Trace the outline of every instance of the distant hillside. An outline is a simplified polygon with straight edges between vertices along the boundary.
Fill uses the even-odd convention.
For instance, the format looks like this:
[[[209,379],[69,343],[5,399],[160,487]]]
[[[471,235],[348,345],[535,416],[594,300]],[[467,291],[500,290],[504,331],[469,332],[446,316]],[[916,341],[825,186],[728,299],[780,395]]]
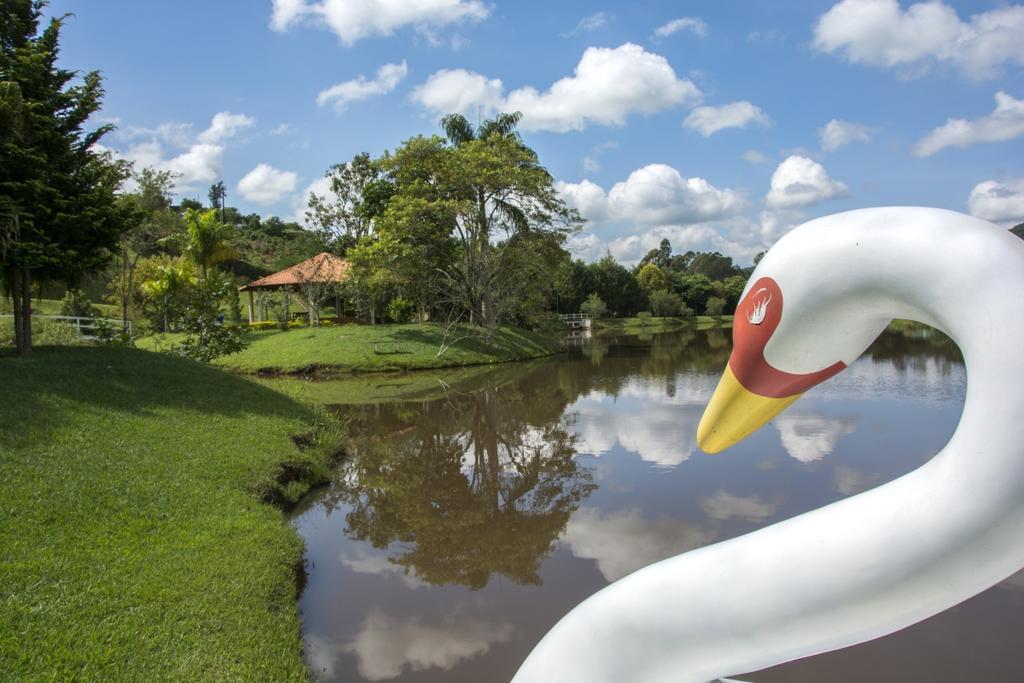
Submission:
[[[1011,232],[1024,240],[1024,223],[1021,223],[1012,228]]]

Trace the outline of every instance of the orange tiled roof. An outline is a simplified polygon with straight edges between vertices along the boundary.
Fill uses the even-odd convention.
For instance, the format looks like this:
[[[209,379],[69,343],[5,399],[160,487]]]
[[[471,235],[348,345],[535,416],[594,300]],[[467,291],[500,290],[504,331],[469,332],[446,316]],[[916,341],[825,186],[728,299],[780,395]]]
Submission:
[[[240,288],[241,290],[262,289],[274,289],[283,287],[296,286],[304,282],[340,282],[346,279],[350,266],[349,262],[337,256],[324,252],[312,258],[273,274],[254,281]]]

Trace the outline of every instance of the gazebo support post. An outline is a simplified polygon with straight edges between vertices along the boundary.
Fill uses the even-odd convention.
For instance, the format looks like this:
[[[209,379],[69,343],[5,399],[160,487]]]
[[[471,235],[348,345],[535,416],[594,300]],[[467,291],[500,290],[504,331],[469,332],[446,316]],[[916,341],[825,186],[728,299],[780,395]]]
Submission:
[[[254,316],[254,297],[253,290],[249,289],[247,293],[248,293],[248,319],[250,324],[254,323],[253,322]]]

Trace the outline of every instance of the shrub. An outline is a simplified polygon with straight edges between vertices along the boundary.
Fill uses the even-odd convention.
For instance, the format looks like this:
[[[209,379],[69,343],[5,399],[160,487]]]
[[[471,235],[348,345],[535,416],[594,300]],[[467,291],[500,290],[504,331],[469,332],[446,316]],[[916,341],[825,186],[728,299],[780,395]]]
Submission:
[[[591,293],[580,307],[580,313],[586,315],[592,319],[599,319],[604,317],[607,313],[607,304],[595,293]]]
[[[245,338],[246,328],[224,325],[220,312],[220,305],[233,284],[228,278],[220,278],[211,273],[206,280],[196,285],[189,294],[182,317],[183,325],[189,336],[181,343],[171,348],[172,353],[208,363],[218,357],[237,352],[245,348],[249,344]]]
[[[685,307],[684,301],[678,294],[664,290],[653,291],[649,296],[649,299],[652,310],[656,315],[664,317],[680,315]]]
[[[640,321],[642,325],[646,325],[650,323],[652,316],[651,312],[647,311],[642,311],[637,313],[637,317]]]
[[[61,306],[59,315],[64,316],[90,318],[95,318],[101,316],[101,311],[96,307],[92,303],[80,290],[74,289],[69,289],[64,296]]]
[[[402,297],[396,297],[387,305],[387,315],[393,322],[402,324],[411,322],[415,313],[415,305],[410,301]]]
[[[717,317],[722,315],[726,304],[725,300],[719,297],[709,297],[705,305],[705,314],[708,316],[712,316]]]

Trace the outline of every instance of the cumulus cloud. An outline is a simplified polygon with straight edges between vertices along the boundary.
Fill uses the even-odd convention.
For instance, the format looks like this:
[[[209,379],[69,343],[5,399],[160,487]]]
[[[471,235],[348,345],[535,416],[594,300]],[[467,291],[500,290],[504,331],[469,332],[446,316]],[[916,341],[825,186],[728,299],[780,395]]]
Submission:
[[[389,93],[404,79],[408,72],[407,64],[404,60],[399,64],[386,64],[380,67],[374,79],[370,80],[361,75],[354,79],[330,87],[320,92],[317,97],[317,106],[324,106],[330,104],[338,111],[344,111],[350,103]]]
[[[793,155],[781,162],[772,175],[770,189],[766,197],[766,205],[773,208],[785,208],[810,205],[825,200],[848,195],[847,185],[830,178],[826,170],[821,164],[803,156]]]
[[[656,112],[677,105],[698,103],[701,98],[700,90],[689,80],[679,78],[664,57],[648,52],[638,45],[627,43],[615,48],[588,47],[571,76],[560,79],[543,92],[529,86],[517,89],[505,94],[502,82],[465,69],[442,70],[435,73],[413,91],[412,100],[438,115],[450,112],[476,113],[478,106],[488,113],[498,111],[519,111],[523,113],[520,129],[559,132],[582,130],[589,124],[623,125],[629,115]]]
[[[407,668],[415,672],[436,668],[446,671],[450,670],[460,662],[486,653],[493,644],[510,641],[515,629],[509,624],[470,618],[448,618],[437,624],[428,624],[415,617],[402,619],[374,611],[367,617],[355,639],[344,647],[343,651],[356,654],[358,672],[366,679],[374,681],[396,678]]]
[[[198,143],[213,144],[223,143],[233,137],[238,133],[250,127],[255,123],[255,119],[244,114],[234,114],[230,112],[220,112],[215,114],[209,127],[198,136]]]
[[[362,0],[358,3],[347,0],[323,0],[311,2],[307,0],[274,0],[270,25],[273,30],[282,32],[297,24],[303,23],[326,27],[337,35],[342,43],[349,46],[364,38],[372,36],[390,36],[397,30],[410,26],[432,38],[432,32],[449,25],[470,21],[479,21],[489,16],[490,8],[483,0],[417,0],[413,2],[400,2],[393,0]]]
[[[684,520],[664,519],[649,520],[644,518],[637,507],[603,516],[597,508],[581,507],[570,519],[561,538],[562,542],[568,545],[573,555],[579,558],[595,560],[599,571],[611,583],[647,565],[708,544],[713,540],[716,534]]]
[[[607,244],[596,235],[591,233],[582,233],[571,236],[566,242],[566,248],[570,253],[574,259],[581,259],[587,262],[591,262],[596,261],[605,256],[608,251]]]
[[[657,38],[665,38],[683,30],[688,31],[700,37],[705,37],[709,31],[708,25],[701,19],[697,17],[682,17],[670,21],[656,28],[653,35]]]
[[[298,179],[297,173],[276,169],[265,163],[261,163],[254,168],[239,181],[237,189],[244,198],[262,204],[271,204],[278,201],[295,190]]]
[[[330,178],[323,176],[313,181],[306,186],[303,191],[295,196],[293,202],[293,213],[290,219],[302,225],[306,225],[306,220],[305,213],[309,205],[310,197],[314,194],[328,202],[335,202],[338,196],[330,190]]]
[[[1019,39],[1024,30],[1024,6],[1012,5],[973,15],[966,21],[961,20],[954,9],[940,0],[916,3],[903,10],[897,0],[842,0],[819,18],[814,28],[813,48],[826,53],[838,53],[851,62],[882,68],[897,68],[905,76],[920,75],[936,64],[952,65],[971,79],[993,78],[998,75],[1003,65],[1024,65],[1024,43]]]
[[[988,180],[978,184],[972,190],[967,202],[969,212],[974,216],[997,223],[1018,223],[1024,221],[1024,177],[1005,181]]]
[[[854,432],[856,422],[848,418],[829,418],[821,415],[807,414],[803,415],[786,413],[774,419],[773,423],[779,433],[784,448],[790,456],[801,462],[807,463],[822,459],[833,451],[840,437]]]
[[[705,137],[709,137],[718,131],[728,128],[743,128],[752,123],[767,126],[771,125],[771,119],[758,107],[747,101],[738,101],[729,104],[718,106],[703,106],[695,108],[687,117],[682,124],[686,127],[695,130]]]
[[[191,124],[169,123],[162,124],[155,129],[129,128],[125,135],[130,138],[150,137],[131,144],[125,149],[111,149],[112,154],[132,162],[137,170],[147,167],[173,172],[178,192],[186,191],[215,182],[221,177],[223,158],[227,143],[240,132],[252,126],[256,121],[247,115],[228,112],[219,112],[212,117],[209,127],[195,137]]]
[[[557,182],[556,186],[566,203],[575,208],[589,221],[599,223],[609,220],[627,220],[639,225],[693,224],[737,214],[746,208],[746,202],[739,192],[729,189],[719,189],[701,177],[685,178],[676,168],[663,164],[651,164],[632,172],[626,180],[616,183],[607,193],[598,185],[588,180],[577,183]]]
[[[466,114],[475,113],[478,106],[489,113],[502,109],[503,85],[500,79],[489,79],[480,74],[462,69],[443,69],[434,73],[422,84],[414,89],[411,96],[413,101],[428,109],[440,114],[455,112]]]
[[[992,114],[972,120],[960,119],[948,119],[944,125],[937,128],[915,145],[914,154],[919,157],[927,157],[947,147],[965,148],[976,144],[1005,141],[1019,136],[1024,135],[1024,100],[1019,100],[1004,92],[1000,91],[995,95],[996,107]]]
[[[837,119],[832,119],[822,128],[818,130],[822,149],[827,152],[835,150],[854,142],[870,142],[871,136],[870,128],[860,123],[850,122]]]

